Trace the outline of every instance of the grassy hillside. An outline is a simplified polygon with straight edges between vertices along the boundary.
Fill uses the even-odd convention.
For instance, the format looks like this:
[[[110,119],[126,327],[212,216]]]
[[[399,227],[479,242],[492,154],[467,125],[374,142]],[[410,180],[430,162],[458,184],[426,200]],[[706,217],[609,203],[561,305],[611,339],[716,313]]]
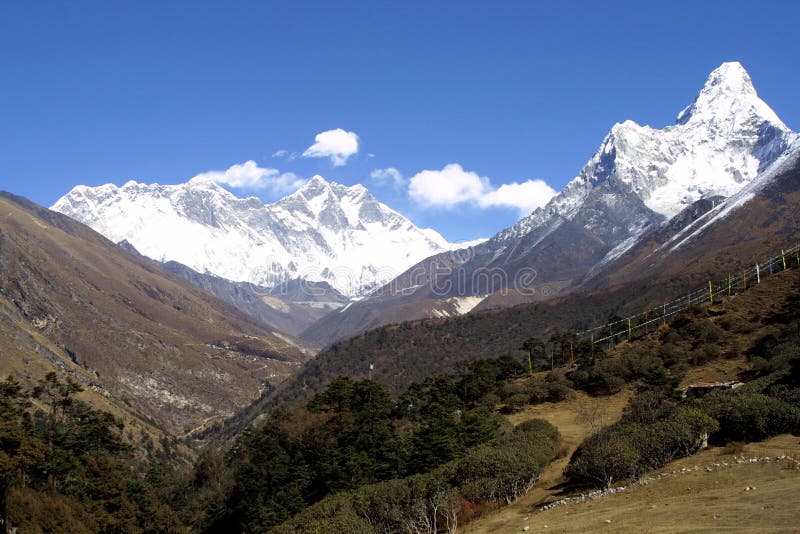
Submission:
[[[710,435],[711,449],[648,469],[630,481],[619,478],[614,485],[624,487],[622,492],[590,499],[578,499],[542,512],[540,507],[587,491],[575,485],[563,470],[580,456],[559,460],[542,473],[542,485],[506,509],[489,513],[468,525],[463,532],[478,533],[523,529],[563,532],[604,530],[623,531],[640,529],[643,516],[653,532],[697,531],[702,530],[783,531],[797,524],[800,516],[795,508],[780,506],[784,495],[800,488],[800,442],[796,436],[800,430],[800,329],[800,271],[787,271],[764,281],[759,287],[710,307],[700,306],[645,338],[619,344],[590,369],[618,377],[619,393],[608,396],[603,388],[589,388],[601,397],[588,398],[578,392],[570,401],[525,407],[510,417],[516,423],[532,418],[546,418],[566,437],[570,451],[610,431],[636,430],[631,420],[642,421],[640,413],[657,422],[664,406],[698,408],[713,416],[720,426]],[[623,411],[619,400],[631,397],[630,383],[653,392],[665,388],[661,366],[675,380],[670,383],[681,388],[696,382],[746,380],[746,386],[732,392],[722,392],[697,401],[670,400],[655,402],[649,392],[633,399]],[[575,386],[591,386],[597,383],[572,381]],[[578,370],[566,374],[573,380],[581,375]],[[646,440],[637,440],[635,447],[646,447]],[[780,434],[791,429],[795,436]]]

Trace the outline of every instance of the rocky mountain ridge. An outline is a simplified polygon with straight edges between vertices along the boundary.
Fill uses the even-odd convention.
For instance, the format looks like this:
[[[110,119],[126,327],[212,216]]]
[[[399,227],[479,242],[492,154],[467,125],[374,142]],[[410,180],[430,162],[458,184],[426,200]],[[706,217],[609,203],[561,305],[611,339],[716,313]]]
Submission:
[[[407,218],[378,201],[363,185],[345,186],[316,176],[296,192],[272,204],[265,205],[255,197],[239,198],[208,178],[198,177],[179,185],[141,184],[131,180],[121,187],[111,184],[96,187],[78,186],[56,202],[52,208],[90,226],[114,242],[128,241],[143,255],[161,262],[177,261],[200,273],[211,274],[236,282],[246,282],[265,287],[274,287],[293,279],[327,282],[346,296],[361,296],[391,279],[407,267],[429,256],[453,247],[434,230],[417,228]]]

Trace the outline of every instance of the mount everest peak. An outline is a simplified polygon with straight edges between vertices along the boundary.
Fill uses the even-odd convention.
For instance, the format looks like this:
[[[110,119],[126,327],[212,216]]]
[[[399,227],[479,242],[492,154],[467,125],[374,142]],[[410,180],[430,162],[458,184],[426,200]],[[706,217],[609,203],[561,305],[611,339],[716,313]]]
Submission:
[[[76,186],[51,208],[88,225],[114,242],[127,241],[144,255],[160,261],[176,261],[202,273],[208,273],[233,281],[243,281],[271,288],[294,278],[328,282],[345,295],[358,296],[391,279],[399,272],[430,255],[453,248],[444,238],[433,230],[416,228],[409,220],[380,202],[363,185],[345,186],[316,176],[295,192],[272,204],[263,204],[257,197],[239,198],[209,178],[200,176],[178,185],[143,184],[131,181],[120,187],[109,183],[98,187]]]

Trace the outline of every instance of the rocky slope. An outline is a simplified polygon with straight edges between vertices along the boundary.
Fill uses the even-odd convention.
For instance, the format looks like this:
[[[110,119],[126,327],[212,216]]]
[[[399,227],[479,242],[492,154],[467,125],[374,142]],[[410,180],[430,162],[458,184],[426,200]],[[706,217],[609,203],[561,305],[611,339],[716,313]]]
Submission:
[[[272,288],[266,288],[246,282],[234,282],[209,274],[199,273],[180,263],[170,261],[163,264],[164,268],[225,301],[265,324],[291,336],[297,336],[327,314],[345,305],[349,300],[324,282],[314,282],[291,280]]]

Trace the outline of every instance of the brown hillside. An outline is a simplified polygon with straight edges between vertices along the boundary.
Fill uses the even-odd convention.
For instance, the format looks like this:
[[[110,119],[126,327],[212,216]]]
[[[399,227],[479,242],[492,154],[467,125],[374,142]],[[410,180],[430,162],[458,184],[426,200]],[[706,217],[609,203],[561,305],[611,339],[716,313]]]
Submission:
[[[291,375],[308,356],[259,322],[147,260],[133,256],[85,226],[11,194],[0,195],[0,293],[6,324],[12,324],[12,311],[26,322],[23,332],[10,326],[4,331],[3,367],[33,375],[40,358],[55,360],[60,350],[85,372],[69,371],[80,381],[155,422],[173,434],[181,435],[205,426],[208,422],[230,415],[259,396],[263,390]],[[50,341],[56,350],[25,351],[17,339],[27,329],[32,337]]]

